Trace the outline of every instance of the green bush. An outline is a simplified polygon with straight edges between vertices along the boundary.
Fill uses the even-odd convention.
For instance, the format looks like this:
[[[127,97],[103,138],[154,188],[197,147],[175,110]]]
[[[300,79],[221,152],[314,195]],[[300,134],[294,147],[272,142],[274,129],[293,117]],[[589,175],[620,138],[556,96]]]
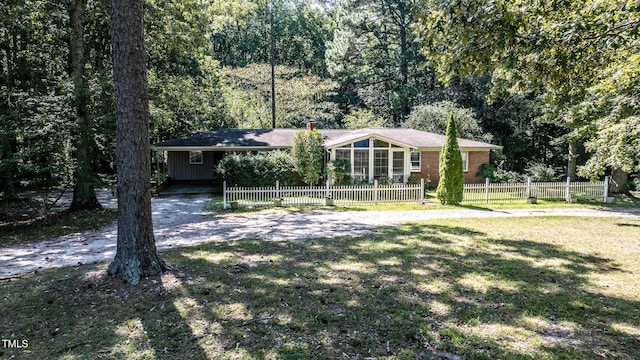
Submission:
[[[380,186],[390,186],[394,184],[393,179],[387,176],[382,176],[377,179],[379,187]]]
[[[317,130],[303,130],[299,131],[294,135],[292,153],[295,160],[295,168],[307,185],[316,185],[322,176],[323,160],[323,141],[322,134]]]
[[[453,116],[451,112],[446,131],[446,140],[440,154],[439,182],[436,191],[436,195],[442,204],[458,205],[463,199],[464,176],[462,164],[462,158],[457,140],[457,136],[456,125]]]
[[[281,185],[295,185],[299,183],[299,175],[295,172],[293,156],[285,151],[278,150],[263,154],[252,155],[250,154],[236,155],[229,155],[225,156],[214,170],[218,179],[226,181],[229,186],[273,186],[278,180]]]
[[[553,167],[547,165],[543,163],[532,163],[525,171],[528,176],[530,177],[533,182],[553,182],[561,180],[562,176],[563,175],[559,175],[557,170]]]
[[[410,185],[416,185],[421,183],[421,179],[419,177],[412,175],[407,179],[407,184]]]
[[[333,160],[328,163],[326,167],[327,174],[328,178],[333,185],[347,185],[351,184],[351,167],[349,162],[344,160]]]
[[[482,164],[476,176],[483,178],[489,178],[490,183],[513,183],[522,182],[526,180],[524,176],[513,171],[508,171],[503,169],[499,167],[495,167],[490,164]]]

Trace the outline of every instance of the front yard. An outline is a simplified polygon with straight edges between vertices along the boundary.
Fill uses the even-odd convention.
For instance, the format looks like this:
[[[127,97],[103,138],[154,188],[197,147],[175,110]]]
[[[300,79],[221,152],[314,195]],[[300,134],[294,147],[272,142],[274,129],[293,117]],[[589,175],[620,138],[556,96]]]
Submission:
[[[169,359],[281,358],[408,359],[420,358],[473,359],[640,358],[640,239],[638,218],[564,218],[558,217],[444,220],[376,229],[375,234],[294,242],[248,240],[215,243],[172,250],[162,254],[177,270],[161,277],[145,279],[136,289],[104,276],[106,264],[62,269],[0,283],[1,339],[27,341],[29,347],[0,349],[1,358],[79,359],[84,358]]]

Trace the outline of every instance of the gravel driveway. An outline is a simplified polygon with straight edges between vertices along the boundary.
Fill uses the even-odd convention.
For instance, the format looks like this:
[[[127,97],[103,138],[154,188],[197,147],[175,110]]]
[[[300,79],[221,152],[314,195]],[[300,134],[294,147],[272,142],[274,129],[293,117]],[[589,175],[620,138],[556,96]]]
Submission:
[[[390,211],[338,211],[320,210],[302,213],[291,213],[280,211],[257,214],[230,214],[220,215],[204,210],[204,206],[209,199],[208,195],[182,196],[181,195],[154,198],[152,202],[154,229],[157,248],[162,249],[214,241],[230,241],[244,239],[259,239],[265,241],[299,241],[311,238],[367,234],[377,225],[397,225],[408,222],[435,219],[480,217],[555,216],[621,217],[640,218],[640,209],[619,211],[576,208],[564,209],[539,209],[490,211],[486,210],[438,210]],[[98,262],[110,260],[115,256],[117,235],[115,223],[96,231],[88,231],[51,239],[32,244],[0,248],[0,279],[46,269]],[[107,207],[116,207],[116,201],[105,193],[100,195],[100,201]]]

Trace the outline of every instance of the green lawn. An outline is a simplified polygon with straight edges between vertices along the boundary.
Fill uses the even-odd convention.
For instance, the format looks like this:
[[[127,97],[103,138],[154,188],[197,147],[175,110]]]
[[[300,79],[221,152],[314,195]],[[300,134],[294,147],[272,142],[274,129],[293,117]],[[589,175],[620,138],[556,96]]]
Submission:
[[[640,219],[569,218],[512,218],[438,221],[395,227],[380,227],[371,235],[291,243],[251,240],[176,249],[162,255],[177,271],[145,280],[136,288],[104,276],[106,264],[69,268],[0,283],[0,333],[3,339],[29,341],[26,349],[0,348],[0,358],[77,359],[307,359],[359,358],[392,359],[438,358],[443,359],[563,359],[640,358]]]

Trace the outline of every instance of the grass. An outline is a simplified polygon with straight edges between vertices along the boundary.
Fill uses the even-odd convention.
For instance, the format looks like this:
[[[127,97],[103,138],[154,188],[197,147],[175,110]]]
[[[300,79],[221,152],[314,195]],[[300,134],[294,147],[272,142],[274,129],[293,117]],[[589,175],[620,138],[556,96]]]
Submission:
[[[95,211],[61,212],[53,213],[46,217],[40,217],[26,221],[11,223],[7,223],[0,226],[0,247],[19,244],[31,243],[41,240],[83,231],[91,229],[98,229],[111,223],[116,219],[117,215],[116,210],[110,209]]]
[[[131,287],[104,275],[106,264],[62,269],[0,283],[0,333],[3,339],[28,341],[27,349],[0,348],[0,358],[79,359],[301,359],[413,359],[417,358],[466,359],[556,359],[640,358],[640,243],[638,218],[507,218],[435,221],[395,227],[381,227],[367,235],[291,243],[248,240],[177,249],[163,253],[163,258],[176,267],[176,271],[143,280],[139,287]]]

